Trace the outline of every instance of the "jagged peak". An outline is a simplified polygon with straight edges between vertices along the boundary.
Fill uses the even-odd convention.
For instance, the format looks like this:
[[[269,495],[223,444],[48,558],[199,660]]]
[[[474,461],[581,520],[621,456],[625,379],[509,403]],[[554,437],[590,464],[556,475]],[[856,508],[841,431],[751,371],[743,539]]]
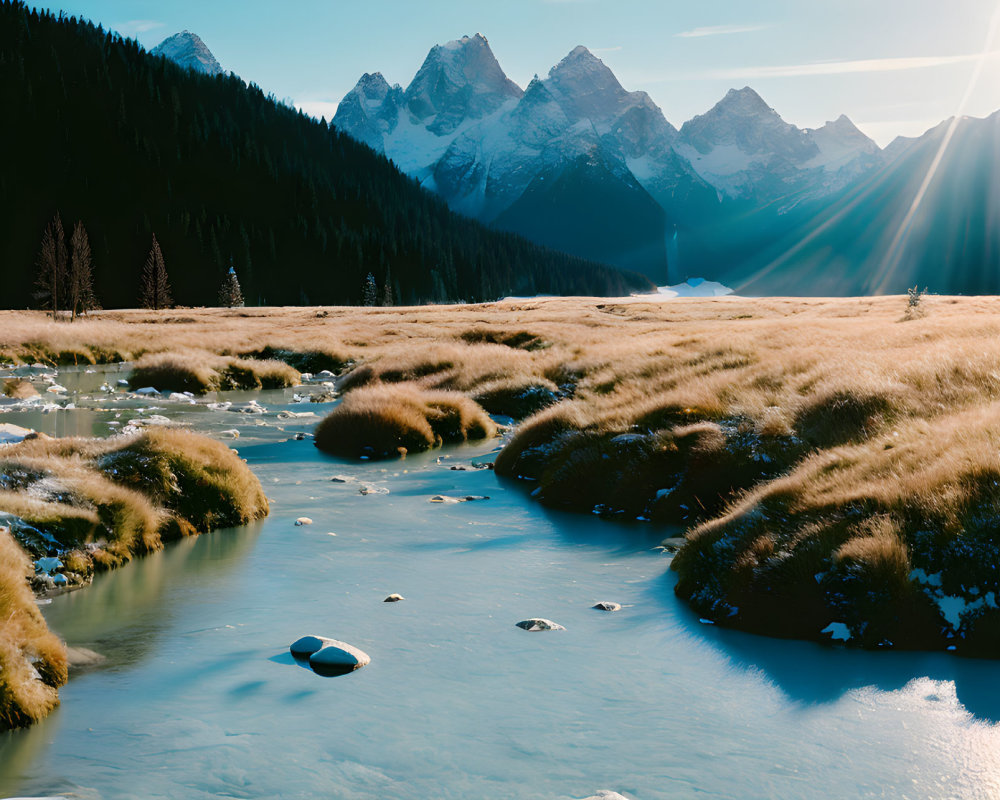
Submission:
[[[583,45],[578,45],[572,50],[551,69],[549,75],[552,77],[571,70],[575,70],[580,68],[589,69],[599,68],[610,72],[606,65]]]
[[[745,86],[741,89],[730,89],[722,100],[715,105],[714,109],[739,112],[745,114],[776,113],[752,87]]]

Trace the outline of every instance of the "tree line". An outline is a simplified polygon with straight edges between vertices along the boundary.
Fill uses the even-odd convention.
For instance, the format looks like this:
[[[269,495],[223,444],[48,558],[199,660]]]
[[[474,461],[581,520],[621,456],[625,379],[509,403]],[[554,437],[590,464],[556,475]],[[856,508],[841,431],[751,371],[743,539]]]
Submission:
[[[249,304],[362,304],[370,273],[379,288],[379,303],[388,292],[396,303],[491,300],[506,294],[621,294],[651,286],[645,278],[537,246],[516,235],[497,231],[455,214],[384,157],[325,123],[283,104],[234,75],[205,76],[148,54],[134,41],[77,18],[31,9],[16,0],[0,0],[0,103],[8,123],[0,127],[0,149],[15,154],[0,171],[0,260],[7,274],[0,303],[16,308],[33,302],[37,236],[58,206],[70,219],[86,218],[93,260],[101,266],[94,278],[95,292],[107,307],[135,306],[135,287],[154,232],[162,249],[170,254],[172,298],[183,305],[213,305],[231,266],[240,277],[243,300]]]

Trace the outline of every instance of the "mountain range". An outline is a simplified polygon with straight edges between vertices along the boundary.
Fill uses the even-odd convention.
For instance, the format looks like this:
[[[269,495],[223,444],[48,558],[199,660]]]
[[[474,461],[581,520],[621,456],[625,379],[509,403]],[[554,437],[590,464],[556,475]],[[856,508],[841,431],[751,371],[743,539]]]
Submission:
[[[900,291],[918,281],[934,289],[967,292],[997,291],[999,250],[993,247],[991,226],[999,206],[983,193],[1000,170],[994,120],[958,120],[950,137],[953,147],[939,160],[936,152],[950,122],[915,139],[898,139],[883,150],[843,115],[814,130],[790,125],[750,87],[730,90],[712,109],[675,128],[645,92],[626,90],[607,66],[584,47],[576,47],[543,78],[535,77],[524,90],[507,78],[482,34],[434,46],[407,88],[389,84],[379,72],[364,75],[339,105],[333,125],[382,153],[458,212],[566,252],[639,271],[660,285],[699,275],[761,293],[807,294]],[[909,209],[932,163],[940,160],[939,174],[915,214]]]

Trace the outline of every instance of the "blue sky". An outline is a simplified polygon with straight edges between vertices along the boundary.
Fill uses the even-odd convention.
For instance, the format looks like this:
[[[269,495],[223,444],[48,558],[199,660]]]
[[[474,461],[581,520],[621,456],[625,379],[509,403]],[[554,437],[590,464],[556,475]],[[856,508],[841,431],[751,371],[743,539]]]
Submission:
[[[197,32],[224,66],[276,95],[327,117],[363,72],[381,71],[389,81],[407,85],[432,45],[480,31],[487,37],[503,69],[523,87],[535,73],[543,74],[575,46],[583,43],[608,64],[626,88],[647,90],[675,126],[708,109],[730,88],[751,85],[789,122],[812,128],[844,112],[883,146],[897,134],[916,135],[958,111],[982,117],[1000,108],[1000,38],[993,41],[991,24],[1000,0],[664,0],[372,0],[240,0],[169,0],[71,0],[43,6],[86,17],[134,37],[147,47],[184,28]],[[967,91],[978,60],[986,53],[980,79],[971,94]]]

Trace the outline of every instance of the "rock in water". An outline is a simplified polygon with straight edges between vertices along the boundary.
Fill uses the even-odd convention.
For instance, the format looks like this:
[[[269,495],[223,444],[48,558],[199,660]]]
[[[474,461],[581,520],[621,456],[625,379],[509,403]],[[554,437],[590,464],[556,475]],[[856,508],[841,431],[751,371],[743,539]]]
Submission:
[[[370,657],[363,651],[351,645],[341,641],[324,639],[324,646],[312,654],[309,658],[309,662],[314,671],[325,676],[333,676],[346,674],[363,667],[370,663]]]
[[[403,596],[397,593],[393,593],[386,597],[383,602],[388,603],[392,603],[401,601],[405,599]]]
[[[309,525],[313,524],[313,519],[306,517],[301,517],[295,520],[295,526],[300,526]]]
[[[307,658],[320,649],[327,643],[333,642],[334,640],[312,635],[307,635],[297,640],[291,645],[289,649],[293,657],[298,658]]]
[[[592,607],[594,609],[609,612],[613,612],[621,610],[622,606],[617,603],[609,601],[600,601]]]
[[[622,794],[613,791],[605,790],[599,790],[596,794],[584,799],[585,800],[630,800]]]
[[[516,623],[516,626],[525,630],[530,631],[565,630],[565,627],[558,624],[550,620],[542,618],[530,618]]]

